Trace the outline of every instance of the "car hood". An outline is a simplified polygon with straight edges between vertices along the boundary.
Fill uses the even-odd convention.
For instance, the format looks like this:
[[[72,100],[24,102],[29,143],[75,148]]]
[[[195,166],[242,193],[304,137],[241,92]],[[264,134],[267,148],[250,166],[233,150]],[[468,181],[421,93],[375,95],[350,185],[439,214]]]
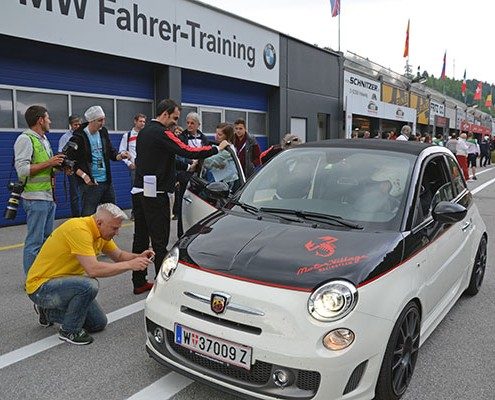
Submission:
[[[299,290],[310,291],[321,283],[333,279],[346,279],[358,286],[385,273],[399,264],[402,258],[403,238],[399,232],[370,232],[322,225],[324,228],[315,228],[308,224],[289,223],[266,219],[260,220],[231,213],[219,212],[190,229],[179,242],[180,260],[184,264],[214,273],[262,284]]]

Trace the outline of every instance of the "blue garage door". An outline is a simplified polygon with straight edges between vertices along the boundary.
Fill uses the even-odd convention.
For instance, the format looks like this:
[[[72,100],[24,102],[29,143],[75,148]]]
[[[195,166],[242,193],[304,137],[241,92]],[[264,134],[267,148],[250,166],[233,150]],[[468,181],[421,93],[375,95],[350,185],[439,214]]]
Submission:
[[[268,99],[273,88],[269,86],[253,82],[250,82],[232,78],[183,69],[182,72],[182,103],[195,104],[206,106],[262,111],[268,113]],[[256,136],[257,139],[263,150],[267,147],[268,140],[267,136]]]
[[[0,35],[0,84],[6,94],[11,86],[19,90],[26,87],[26,91],[64,91],[66,95],[91,94],[109,96],[110,102],[118,107],[132,109],[131,102],[125,99],[152,100],[154,92],[153,84],[154,74],[154,66],[143,62],[121,59],[111,56],[56,46]],[[13,153],[13,145],[18,135],[23,129],[14,127],[2,110],[4,99],[0,97],[0,207],[5,207],[9,196],[6,186],[9,180]],[[123,162],[113,162],[111,167],[118,205],[123,208],[130,208],[131,204],[129,191],[131,187],[128,169]],[[70,217],[70,211],[64,188],[64,180],[62,174],[57,174],[56,186],[57,208],[56,218]],[[25,214],[20,206],[18,216],[14,221],[4,220],[2,211],[0,226],[25,223]],[[55,152],[62,131],[48,133],[52,147]],[[111,133],[112,144],[118,149],[122,133]],[[132,115],[129,115],[129,126],[124,127],[114,115],[117,129],[129,129],[132,124]],[[146,106],[151,115],[151,103],[147,102]]]

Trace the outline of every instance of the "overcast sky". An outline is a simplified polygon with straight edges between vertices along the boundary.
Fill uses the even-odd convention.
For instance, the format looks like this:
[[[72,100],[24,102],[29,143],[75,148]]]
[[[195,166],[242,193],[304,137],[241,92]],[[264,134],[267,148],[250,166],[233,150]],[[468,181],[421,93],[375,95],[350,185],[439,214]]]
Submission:
[[[341,0],[341,51],[350,51],[400,73],[404,73],[405,60],[403,54],[408,17],[411,21],[410,34],[409,60],[415,74],[417,66],[438,78],[441,74],[444,52],[447,51],[447,76],[461,79],[466,68],[468,79],[476,79],[495,84],[495,0],[483,0]],[[331,18],[330,0],[201,0],[204,2],[274,29],[312,44],[338,49],[338,17]]]

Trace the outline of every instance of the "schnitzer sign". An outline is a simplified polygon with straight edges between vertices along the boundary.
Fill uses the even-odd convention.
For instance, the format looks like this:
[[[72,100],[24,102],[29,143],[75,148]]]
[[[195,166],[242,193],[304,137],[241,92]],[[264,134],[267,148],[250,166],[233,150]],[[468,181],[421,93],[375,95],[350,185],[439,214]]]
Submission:
[[[344,100],[348,97],[355,96],[364,98],[370,100],[381,100],[381,82],[359,75],[349,71],[344,71]],[[344,101],[344,109],[346,109],[346,101]]]

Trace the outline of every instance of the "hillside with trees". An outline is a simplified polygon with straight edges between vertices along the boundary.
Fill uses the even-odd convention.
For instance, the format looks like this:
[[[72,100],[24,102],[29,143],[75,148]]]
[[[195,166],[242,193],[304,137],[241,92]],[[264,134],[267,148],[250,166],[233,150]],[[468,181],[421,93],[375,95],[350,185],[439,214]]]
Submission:
[[[492,106],[490,109],[485,106],[486,96],[492,92],[492,102],[493,100],[493,87],[490,83],[483,82],[482,87],[482,100],[474,101],[473,99],[479,80],[467,79],[467,83],[466,98],[463,97],[461,91],[462,80],[457,80],[447,77],[444,81],[429,74],[425,70],[422,75],[427,78],[425,85],[459,101],[466,103],[467,105],[478,104],[478,109],[487,113],[494,117],[495,117],[495,112]]]

